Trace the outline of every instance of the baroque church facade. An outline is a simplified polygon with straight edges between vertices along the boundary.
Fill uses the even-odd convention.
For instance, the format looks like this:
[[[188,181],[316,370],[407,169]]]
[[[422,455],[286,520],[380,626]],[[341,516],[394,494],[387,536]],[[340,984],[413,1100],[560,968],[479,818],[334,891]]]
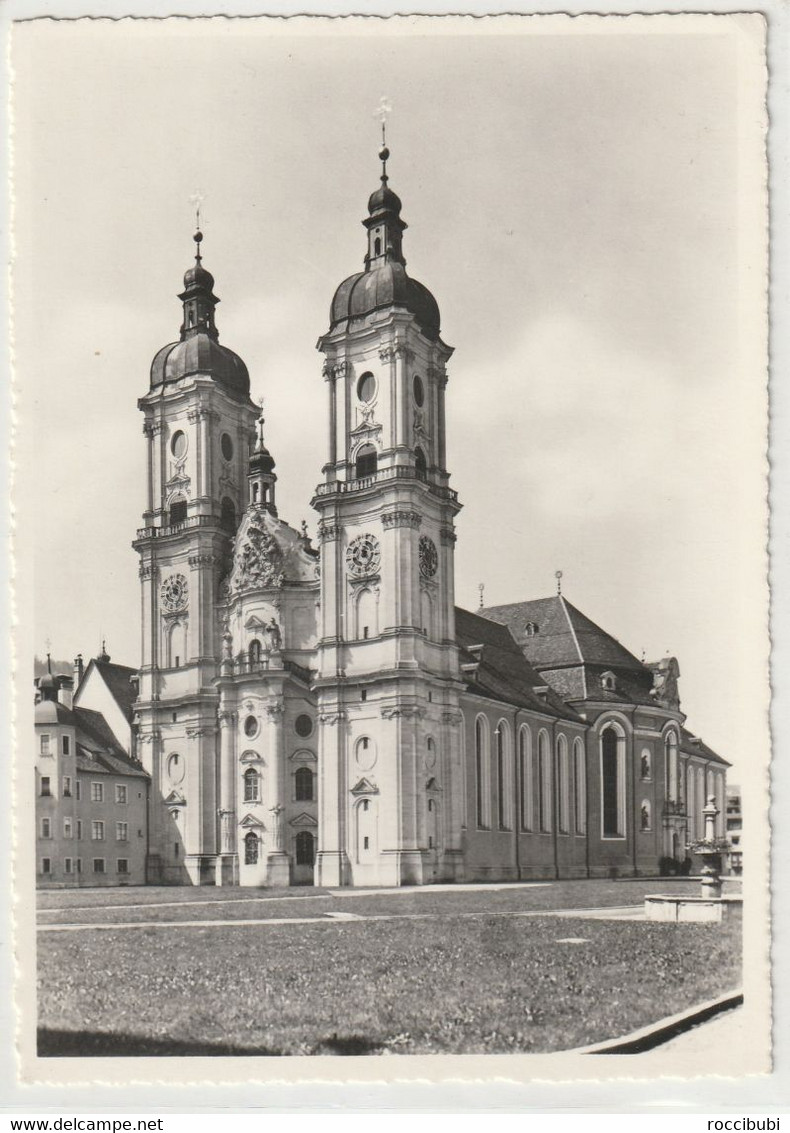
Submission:
[[[679,869],[710,793],[723,805],[727,762],[686,729],[677,693],[678,664],[673,657],[647,666],[561,596],[468,612],[454,602],[455,517],[461,508],[446,466],[445,400],[452,349],[441,339],[439,307],[429,291],[406,273],[400,200],[389,186],[383,148],[381,184],[367,203],[365,269],[341,282],[332,299],[329,328],[319,341],[326,394],[326,457],[312,503],[318,514],[317,545],[277,514],[275,460],[267,449],[244,361],[218,341],[213,277],[202,265],[200,232],[196,233],[196,260],[184,277],[181,335],[153,358],[148,392],[140,399],[147,450],[147,499],[136,541],[142,594],[142,659],[132,725],[134,754],[150,777],[147,879],[153,883],[276,886],[295,884],[385,886],[451,881],[655,874],[669,862]]]

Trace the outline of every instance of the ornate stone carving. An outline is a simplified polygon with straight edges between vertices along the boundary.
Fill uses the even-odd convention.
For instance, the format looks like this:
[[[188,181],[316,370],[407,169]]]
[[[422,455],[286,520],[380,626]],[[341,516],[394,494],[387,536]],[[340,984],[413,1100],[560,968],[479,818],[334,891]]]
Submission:
[[[157,727],[147,732],[141,733],[137,736],[138,743],[147,744],[153,743],[160,740],[161,736],[161,731]]]
[[[151,563],[141,563],[138,570],[138,575],[141,580],[147,580],[156,579],[159,573],[158,565]]]
[[[444,724],[454,726],[460,725],[463,719],[463,714],[459,711],[444,711],[441,716],[441,722]]]
[[[217,727],[212,725],[198,725],[200,726],[188,727],[186,730],[186,734],[187,738],[192,739],[208,735],[211,736],[216,735],[217,731]]]
[[[191,567],[220,565],[222,561],[221,557],[210,553],[199,554],[189,555],[188,562]]]
[[[410,363],[415,357],[414,352],[403,343],[396,343],[383,346],[379,351],[379,357],[382,362],[386,362],[401,358]]]
[[[235,727],[238,720],[238,715],[236,711],[228,709],[220,709],[218,715],[218,719],[220,727]]]
[[[341,710],[342,711],[328,712],[319,714],[319,721],[329,725],[334,725],[346,718],[347,714],[346,712]]]
[[[229,590],[235,593],[245,590],[259,588],[278,588],[282,586],[284,575],[284,557],[283,552],[276,539],[266,528],[263,514],[252,510],[244,536],[236,548],[233,568],[230,575]]]
[[[284,712],[284,704],[281,702],[277,702],[266,706],[265,711],[270,719],[275,720],[281,718]]]
[[[410,510],[397,510],[392,512],[383,513],[381,517],[382,524],[385,529],[396,527],[410,527],[416,529],[421,525],[422,519],[422,515],[416,511]]]
[[[443,544],[454,544],[457,540],[457,536],[453,527],[447,526],[440,529],[440,539]]]
[[[422,719],[426,714],[426,710],[418,706],[404,705],[395,707],[383,707],[381,710],[381,716],[385,719],[403,718],[410,719]]]
[[[319,542],[322,543],[337,540],[340,536],[343,530],[342,525],[334,523],[319,522],[317,535]]]
[[[437,572],[438,568],[438,554],[434,541],[424,534],[419,540],[419,563],[420,573],[423,578],[427,580],[433,579]]]

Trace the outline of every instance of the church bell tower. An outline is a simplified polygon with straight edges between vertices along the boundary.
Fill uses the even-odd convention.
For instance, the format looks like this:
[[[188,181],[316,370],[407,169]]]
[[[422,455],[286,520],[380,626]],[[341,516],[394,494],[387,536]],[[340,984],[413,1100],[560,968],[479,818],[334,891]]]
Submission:
[[[146,440],[147,494],[143,524],[133,545],[139,553],[142,596],[142,631],[139,699],[136,706],[142,762],[152,777],[148,881],[194,883],[212,882],[218,845],[216,784],[218,780],[217,691],[214,685],[222,650],[217,605],[220,582],[228,570],[238,520],[248,502],[247,463],[255,432],[256,408],[249,399],[249,375],[241,358],[220,344],[215,318],[214,278],[202,265],[200,231],[195,233],[195,263],[184,275],[183,316],[179,339],[159,350],[152,363],[149,392],[139,400]]]
[[[460,678],[454,624],[454,518],[461,506],[449,484],[445,455],[445,411],[446,365],[453,351],[441,340],[439,307],[429,291],[406,273],[400,198],[388,186],[386,145],[381,149],[381,185],[370,197],[364,225],[368,237],[363,270],[340,283],[332,302],[329,331],[319,341],[327,393],[327,461],[312,503],[319,514],[321,596],[316,685],[319,723],[319,818],[318,885],[411,884],[461,876]]]

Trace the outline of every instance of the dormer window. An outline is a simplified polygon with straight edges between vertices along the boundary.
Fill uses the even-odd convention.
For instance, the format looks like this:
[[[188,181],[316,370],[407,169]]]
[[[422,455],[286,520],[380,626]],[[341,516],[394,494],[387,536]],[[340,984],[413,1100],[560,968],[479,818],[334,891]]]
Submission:
[[[527,637],[536,636],[539,632],[539,628],[536,622],[531,621],[526,623],[525,628],[525,633]]]
[[[601,686],[604,691],[611,692],[616,691],[616,679],[613,673],[607,672],[601,675]]]

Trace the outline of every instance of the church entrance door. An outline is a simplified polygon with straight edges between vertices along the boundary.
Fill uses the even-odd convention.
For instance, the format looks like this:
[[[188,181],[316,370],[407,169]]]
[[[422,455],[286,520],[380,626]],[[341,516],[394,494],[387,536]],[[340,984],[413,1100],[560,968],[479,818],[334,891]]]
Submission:
[[[441,831],[439,805],[437,799],[430,796],[427,803],[427,825],[428,847],[426,877],[428,881],[436,880],[439,874],[441,847]]]
[[[314,882],[315,840],[311,831],[301,831],[296,835],[295,844],[295,863],[293,877],[293,884],[312,886]]]

